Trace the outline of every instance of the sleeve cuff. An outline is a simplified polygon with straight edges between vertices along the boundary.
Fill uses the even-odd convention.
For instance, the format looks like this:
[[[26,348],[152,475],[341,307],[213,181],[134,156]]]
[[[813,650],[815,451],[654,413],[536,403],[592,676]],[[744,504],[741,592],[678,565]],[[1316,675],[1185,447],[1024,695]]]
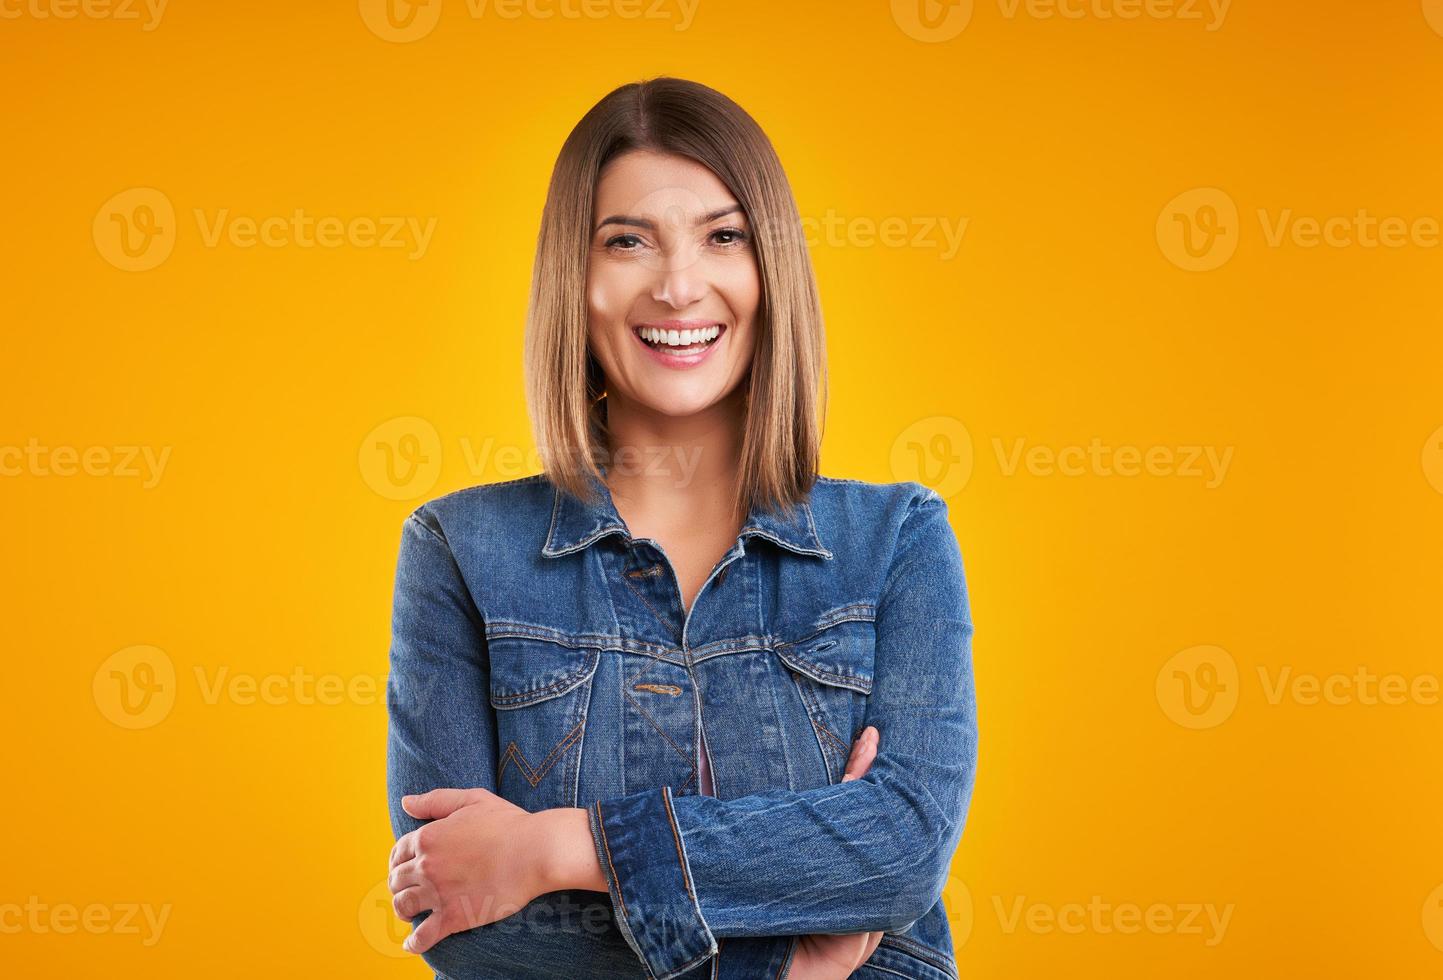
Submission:
[[[727,937],[719,940],[716,980],[782,980],[791,964],[798,941],[796,936],[773,937]]]
[[[702,916],[693,887],[681,836],[672,811],[670,785],[592,804],[588,812],[593,837],[618,924],[627,941],[640,958],[650,980],[671,980],[718,952],[718,943]],[[791,945],[784,946],[786,959],[790,959]]]

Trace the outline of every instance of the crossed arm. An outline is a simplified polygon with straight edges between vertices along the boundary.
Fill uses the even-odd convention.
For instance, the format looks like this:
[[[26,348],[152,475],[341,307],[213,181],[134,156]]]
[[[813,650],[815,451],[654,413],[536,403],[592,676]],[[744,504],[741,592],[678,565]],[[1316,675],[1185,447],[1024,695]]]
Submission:
[[[725,938],[730,962],[734,949],[772,966],[785,966],[800,934],[900,931],[938,902],[970,803],[977,753],[970,614],[960,552],[941,497],[921,487],[903,524],[877,609],[874,682],[864,722],[880,733],[880,748],[866,777],[805,791],[772,790],[729,801],[703,795],[673,797],[668,786],[572,808],[527,814],[495,794],[494,722],[490,713],[483,624],[433,514],[422,507],[406,521],[398,567],[388,704],[391,720],[388,767],[392,821],[403,866],[417,865],[427,849],[421,821],[432,836],[459,835],[476,848],[476,858],[453,879],[451,896],[471,895],[471,901],[439,901],[415,935],[431,964],[459,980],[469,975],[457,955],[476,956],[510,904],[518,908],[576,889],[608,893],[617,925],[651,980],[674,978],[713,956]],[[565,962],[575,962],[577,936],[496,940],[491,953],[508,963],[524,945],[532,969],[548,943]],[[470,796],[434,795],[402,803],[405,796],[464,786]],[[412,914],[403,897],[409,889],[392,874],[398,914]],[[475,908],[483,895],[490,911]]]

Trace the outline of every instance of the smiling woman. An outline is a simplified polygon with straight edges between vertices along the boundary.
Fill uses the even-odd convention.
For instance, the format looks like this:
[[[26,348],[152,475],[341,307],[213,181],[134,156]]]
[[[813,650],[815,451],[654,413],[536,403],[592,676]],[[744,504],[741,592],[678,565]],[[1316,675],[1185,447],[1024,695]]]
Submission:
[[[753,119],[722,93],[690,81],[662,78],[618,88],[591,109],[565,141],[552,175],[538,243],[526,340],[526,390],[546,473],[454,492],[417,507],[404,524],[397,570],[388,700],[393,909],[417,926],[406,945],[445,978],[631,977],[957,980],[942,888],[968,812],[977,756],[970,613],[960,551],[942,498],[917,482],[871,483],[817,473],[826,392],[821,310],[793,196],[773,148]]]

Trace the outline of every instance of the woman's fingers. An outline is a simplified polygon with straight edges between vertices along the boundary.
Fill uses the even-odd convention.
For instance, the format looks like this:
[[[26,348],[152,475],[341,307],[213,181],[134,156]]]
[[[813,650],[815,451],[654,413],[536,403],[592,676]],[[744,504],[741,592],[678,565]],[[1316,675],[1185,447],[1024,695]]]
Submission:
[[[883,935],[881,931],[869,933],[869,940],[861,960],[859,966],[867,961],[878,946]]]
[[[437,908],[439,904],[435,890],[421,886],[410,886],[393,895],[393,912],[399,917],[408,921],[423,911]]]
[[[875,726],[868,726],[857,740],[853,743],[842,781],[862,778],[866,775],[875,756],[879,742],[879,734]]]

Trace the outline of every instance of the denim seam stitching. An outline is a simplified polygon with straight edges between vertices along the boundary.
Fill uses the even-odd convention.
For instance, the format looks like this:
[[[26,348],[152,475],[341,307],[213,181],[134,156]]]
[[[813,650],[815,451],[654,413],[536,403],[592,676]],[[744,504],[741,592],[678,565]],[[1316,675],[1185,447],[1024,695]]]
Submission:
[[[623,694],[648,721],[655,730],[689,766],[690,774],[682,788],[686,789],[697,776],[696,766],[668,735],[661,726],[630,692],[630,684],[640,677],[645,675],[656,663],[653,663],[640,673],[629,679],[622,688]]]
[[[916,941],[900,935],[888,933],[883,936],[880,944],[896,947],[900,951],[916,957],[952,977],[958,976],[956,968],[942,960],[937,952]]]
[[[688,897],[695,901],[695,896],[692,890],[689,873],[685,857],[682,849],[679,831],[676,824],[670,801],[670,794],[669,790],[663,793],[663,804],[673,833],[674,841],[677,852],[685,890]]]
[[[514,740],[509,742],[507,750],[503,755],[497,771],[498,782],[507,762],[511,761],[533,789],[537,787],[545,776],[581,736],[585,726],[584,717],[548,754],[536,768],[532,766]]]
[[[615,882],[617,894],[623,917],[629,920],[629,913],[627,912],[620,882],[616,875],[614,864],[606,836],[604,824],[604,817],[600,799],[594,804],[602,840],[603,847],[605,851],[612,880]]]
[[[588,658],[589,666],[582,667],[547,686],[521,692],[503,693],[488,692],[494,706],[498,707],[523,705],[533,700],[543,700],[554,694],[559,695],[577,686],[593,676],[599,664],[600,657],[598,651],[595,656]],[[538,697],[547,694],[546,698]]]
[[[665,783],[662,787],[662,795],[666,813],[671,823],[678,851],[684,882],[695,913],[708,939],[709,949],[692,960],[677,969],[677,973],[706,957],[714,955],[719,951],[719,946],[701,910],[698,899],[691,887],[688,861],[686,857],[684,843],[674,817],[671,804],[671,787]]]

